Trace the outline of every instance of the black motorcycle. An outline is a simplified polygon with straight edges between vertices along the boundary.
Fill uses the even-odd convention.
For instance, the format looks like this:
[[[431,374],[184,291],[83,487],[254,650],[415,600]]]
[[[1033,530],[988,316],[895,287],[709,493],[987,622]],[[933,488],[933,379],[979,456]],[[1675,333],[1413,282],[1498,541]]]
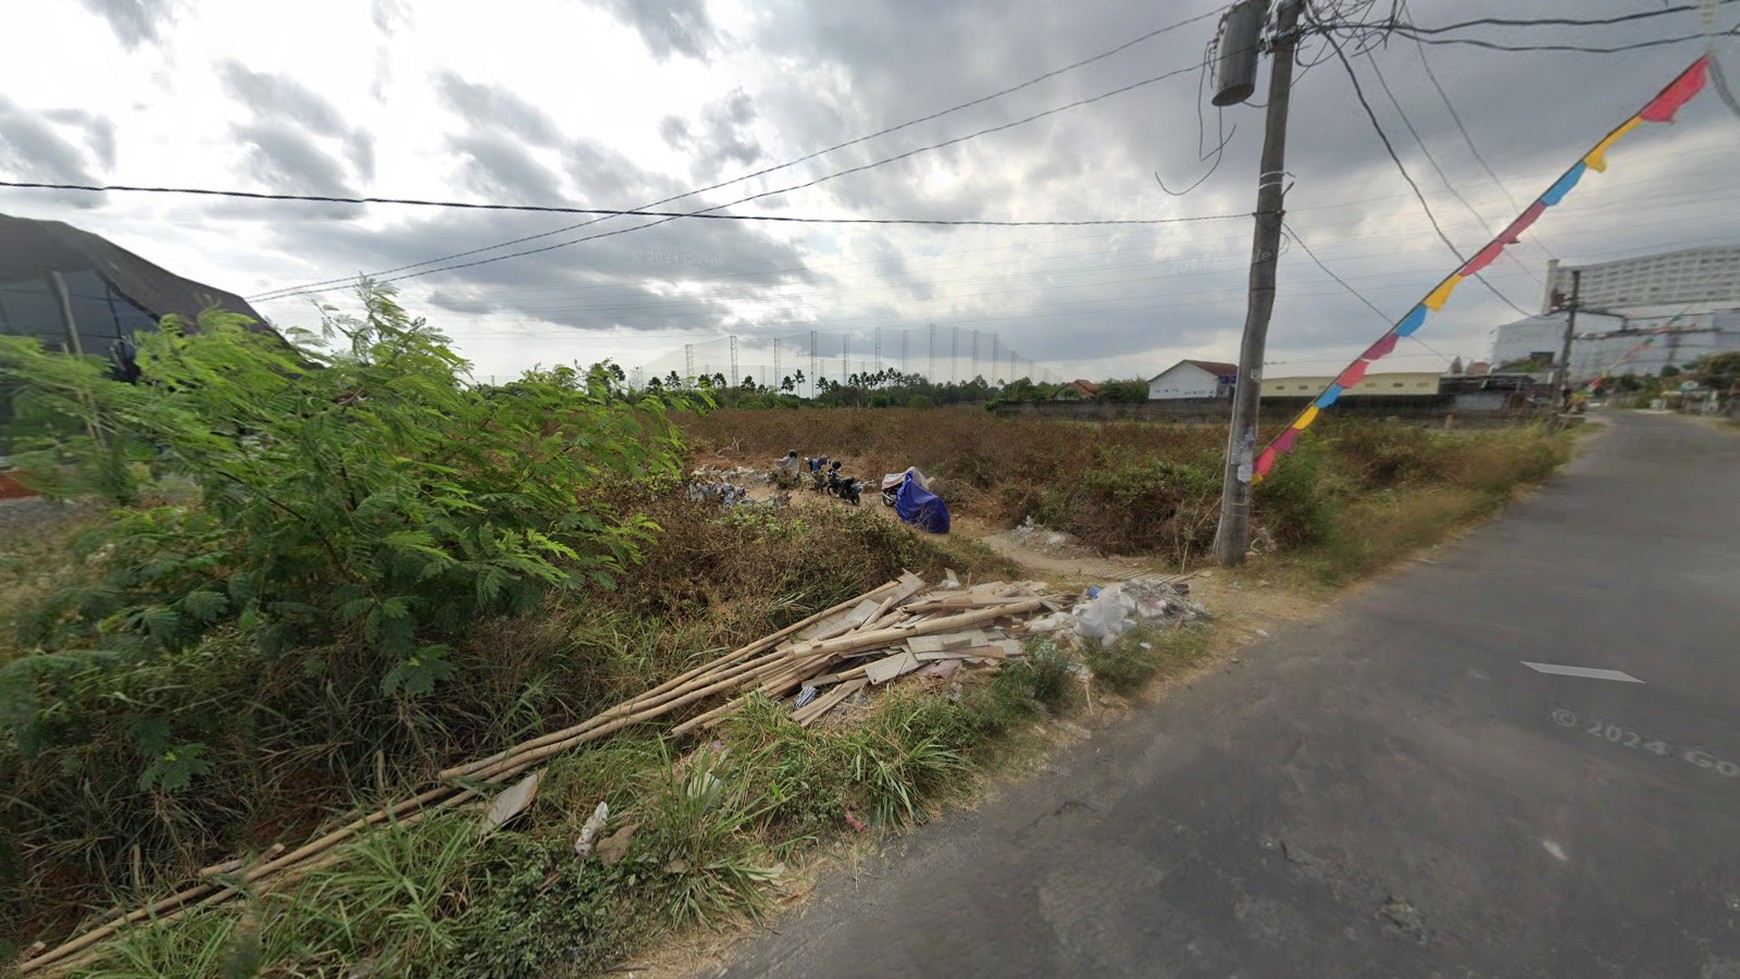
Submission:
[[[840,499],[849,504],[855,506],[860,505],[861,493],[864,484],[849,477],[843,477],[835,493]]]

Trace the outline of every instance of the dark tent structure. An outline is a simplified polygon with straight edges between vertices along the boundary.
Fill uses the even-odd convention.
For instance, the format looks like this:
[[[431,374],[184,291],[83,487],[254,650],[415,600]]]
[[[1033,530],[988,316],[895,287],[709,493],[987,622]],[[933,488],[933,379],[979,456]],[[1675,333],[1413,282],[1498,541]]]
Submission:
[[[241,297],[173,274],[104,239],[61,222],[21,218],[0,214],[0,334],[35,336],[47,346],[77,353],[109,355],[119,342],[129,341],[135,332],[155,330],[162,317],[172,314],[194,321],[205,310],[218,308],[250,317],[262,332],[272,332],[261,316]]]
[[[0,335],[35,337],[49,349],[108,358],[119,380],[136,380],[133,338],[140,331],[155,331],[163,317],[173,314],[195,323],[200,314],[215,307],[251,318],[253,331],[278,335],[246,301],[233,294],[173,274],[96,235],[57,221],[29,219],[0,214]],[[8,450],[8,429],[11,416],[9,393],[0,388],[0,456]]]

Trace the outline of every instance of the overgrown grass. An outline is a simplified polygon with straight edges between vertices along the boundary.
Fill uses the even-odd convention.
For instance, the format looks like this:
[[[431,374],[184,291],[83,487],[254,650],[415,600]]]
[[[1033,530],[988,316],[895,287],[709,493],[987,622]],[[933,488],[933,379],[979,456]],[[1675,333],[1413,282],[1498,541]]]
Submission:
[[[967,678],[956,688],[894,689],[874,702],[865,718],[805,730],[790,719],[789,707],[764,698],[752,700],[691,754],[674,759],[657,740],[633,737],[605,742],[553,762],[539,798],[522,820],[484,841],[476,837],[474,813],[448,814],[413,825],[384,826],[346,847],[345,859],[281,892],[251,895],[226,907],[196,911],[175,922],[130,930],[83,973],[117,979],[163,979],[193,975],[340,976],[360,974],[404,976],[530,977],[596,974],[673,928],[731,926],[766,909],[789,865],[820,842],[855,835],[850,820],[889,830],[923,820],[938,802],[968,792],[1015,728],[1065,707],[1076,686],[1069,654],[1039,643],[1028,656],[989,678]],[[579,827],[601,800],[612,813],[604,834],[633,833],[619,863],[577,857],[571,847]]]
[[[979,555],[957,553],[864,509],[828,508],[812,512],[722,511],[684,501],[648,500],[642,508],[664,528],[639,567],[612,590],[597,589],[550,602],[537,616],[487,621],[451,653],[457,673],[431,697],[382,694],[377,677],[355,666],[343,648],[298,650],[265,664],[222,637],[126,671],[73,675],[58,687],[52,727],[14,728],[0,746],[0,898],[5,901],[0,946],[56,938],[93,910],[147,899],[233,852],[306,839],[325,821],[359,803],[399,797],[443,767],[582,719],[696,663],[910,570],[934,577],[947,565],[965,573],[1002,571]],[[207,745],[190,784],[176,790],[140,779],[150,762],[131,749],[141,718],[161,718],[166,728]],[[190,715],[218,719],[194,730],[182,726]]]
[[[1209,653],[1209,630],[1199,626],[1157,627],[1142,625],[1125,632],[1108,645],[1091,642],[1084,648],[1083,658],[1098,682],[1113,692],[1127,693],[1141,688],[1158,677],[1170,677],[1182,674],[1201,662]]]
[[[972,409],[884,411],[723,411],[679,421],[702,446],[726,449],[732,458],[753,460],[790,450],[845,458],[869,476],[916,465],[939,479],[951,509],[996,523],[1011,525],[1029,517],[1075,535],[1104,551],[1151,554],[1183,565],[1201,559],[1211,546],[1217,520],[1225,434],[1221,426],[1124,423],[1098,425],[993,415]],[[1445,431],[1378,421],[1328,418],[1319,423],[1256,491],[1254,521],[1265,537],[1283,550],[1302,551],[1330,544],[1368,515],[1360,507],[1374,497],[1443,487],[1475,493],[1485,506],[1547,476],[1568,455],[1569,435],[1539,427]]]

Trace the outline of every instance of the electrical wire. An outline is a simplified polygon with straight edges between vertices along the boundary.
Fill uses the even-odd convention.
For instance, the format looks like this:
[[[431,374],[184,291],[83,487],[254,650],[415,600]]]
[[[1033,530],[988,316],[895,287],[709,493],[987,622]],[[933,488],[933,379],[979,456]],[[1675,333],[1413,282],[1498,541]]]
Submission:
[[[1606,47],[1560,44],[1536,44],[1514,45],[1473,38],[1451,38],[1421,37],[1412,33],[1407,26],[1398,26],[1391,29],[1400,36],[1415,38],[1428,45],[1467,45],[1490,50],[1515,53],[1554,52],[1596,54],[1615,54],[1667,45],[1704,40],[1704,35],[1687,35],[1678,37],[1662,38]],[[1740,36],[1740,26],[1724,32],[1722,36]]]
[[[1367,57],[1373,72],[1386,96],[1396,111],[1404,126],[1420,148],[1423,155],[1446,189],[1490,235],[1498,231],[1490,225],[1482,214],[1457,189],[1431,151],[1423,136],[1412,122],[1381,71],[1374,52],[1368,52]],[[1545,283],[1517,257],[1507,251],[1504,256],[1511,262],[1524,269],[1544,288]]]
[[[1609,26],[1683,13],[1699,11],[1700,6],[1694,3],[1670,6],[1601,18],[1515,18],[1487,17],[1431,27],[1410,27],[1417,32],[1428,34],[1438,34],[1482,26],[1515,27],[1580,27]],[[1740,0],[1721,0],[1725,3],[1740,2]]]
[[[1283,230],[1288,237],[1299,246],[1317,267],[1368,308],[1386,324],[1394,324],[1395,319],[1384,311],[1340,276],[1326,266],[1288,223],[1283,221]]]
[[[798,184],[754,194],[695,212],[687,212],[681,216],[687,217],[812,187],[828,181],[910,158],[926,152],[965,142],[983,136],[1007,130],[1062,112],[1141,88],[1195,70],[1193,66],[1166,72],[1105,92],[1041,111],[1013,121],[989,127],[821,176]],[[585,236],[539,247],[377,279],[381,283],[391,283],[437,273],[479,266],[508,259],[541,253],[581,243],[652,228],[678,219],[671,217],[643,224]],[[324,289],[311,286],[292,288],[249,298],[273,299],[318,293]],[[333,283],[354,281],[348,278],[328,281]]]
[[[1170,224],[1197,221],[1247,217],[1251,214],[1223,214],[1152,219],[995,220],[962,219],[868,218],[837,218],[772,215],[753,215],[588,208],[541,205],[517,205],[384,197],[343,197],[323,195],[305,195],[195,188],[122,185],[88,185],[0,180],[0,187],[90,192],[127,192],[206,196],[304,203],[331,203],[353,205],[379,204],[475,210],[661,217],[668,219],[693,218],[716,220],[818,224],[1018,227]]]
[[[1447,93],[1431,64],[1425,44],[1417,36],[1413,38],[1421,66],[1428,80],[1442,102],[1471,154],[1494,184],[1504,196],[1513,213],[1520,212],[1522,206],[1479,149],[1455,105]],[[1530,242],[1551,260],[1558,260],[1558,255],[1540,239],[1538,234],[1530,235]],[[1406,0],[1401,0],[1400,9],[1405,15],[1407,8]]]
[[[1384,131],[1367,99],[1352,65],[1338,43],[1330,35],[1325,35],[1347,74],[1356,96],[1389,156],[1417,199],[1429,222],[1438,236],[1460,263],[1466,264],[1467,260],[1443,230],[1424,195],[1402,162],[1388,136]],[[1496,289],[1482,275],[1475,275],[1477,280],[1503,302],[1524,317],[1531,315]]]
[[[1042,74],[984,96],[963,102],[942,110],[826,147],[786,162],[649,203],[642,210],[663,205],[790,168],[834,152],[894,133],[996,100],[1063,74],[1111,57],[1141,43],[1212,17],[1224,10],[1223,6],[1151,31],[1103,52]],[[551,237],[594,224],[593,220],[376,272],[377,278]],[[353,279],[346,277],[320,281],[273,292],[290,291],[303,295],[313,287],[347,283]],[[583,238],[569,244],[592,239]]]
[[[1236,123],[1231,134],[1225,132],[1223,111],[1217,106],[1217,144],[1213,150],[1205,152],[1203,148],[1205,140],[1205,125],[1203,115],[1203,102],[1211,57],[1211,50],[1205,46],[1199,78],[1196,102],[1196,117],[1198,125],[1198,161],[1202,162],[1213,156],[1215,161],[1202,176],[1181,191],[1174,191],[1167,187],[1156,170],[1154,176],[1162,191],[1170,196],[1181,197],[1193,191],[1216,172],[1224,158],[1225,148],[1237,130]]]

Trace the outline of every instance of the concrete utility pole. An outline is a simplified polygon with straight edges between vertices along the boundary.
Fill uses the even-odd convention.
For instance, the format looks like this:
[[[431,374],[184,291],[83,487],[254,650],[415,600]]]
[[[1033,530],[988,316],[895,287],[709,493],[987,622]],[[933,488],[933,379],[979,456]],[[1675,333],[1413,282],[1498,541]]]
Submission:
[[[1563,335],[1562,347],[1555,376],[1553,395],[1558,401],[1559,410],[1564,411],[1569,407],[1569,400],[1566,394],[1570,381],[1570,359],[1576,327],[1577,315],[1580,304],[1580,287],[1581,269],[1572,269],[1571,274],[1571,291],[1567,308],[1566,324]]]
[[[1267,332],[1276,294],[1276,267],[1282,226],[1286,127],[1302,0],[1281,0],[1276,19],[1264,145],[1261,152],[1256,222],[1249,279],[1248,304],[1233,400],[1220,517],[1214,549],[1217,562],[1226,567],[1242,563],[1248,548],[1250,508],[1260,388]]]

